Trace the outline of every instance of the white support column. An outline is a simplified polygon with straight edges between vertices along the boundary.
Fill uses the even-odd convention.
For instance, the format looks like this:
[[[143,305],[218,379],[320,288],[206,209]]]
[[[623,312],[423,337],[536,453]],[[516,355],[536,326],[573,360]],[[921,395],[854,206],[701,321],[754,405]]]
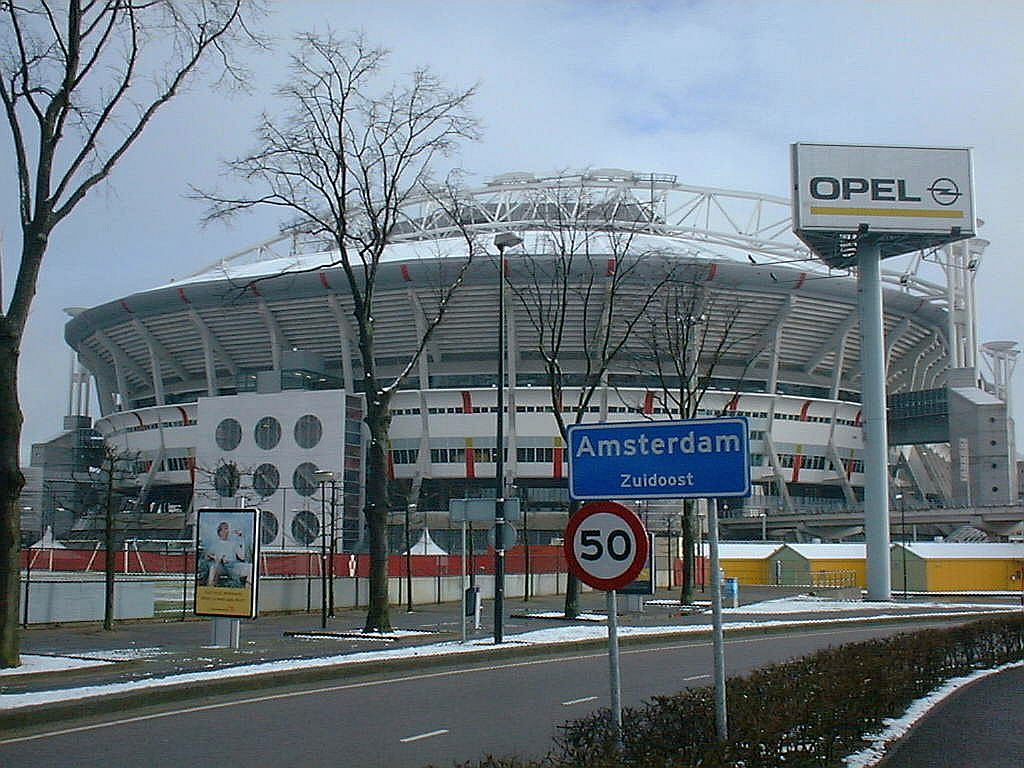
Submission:
[[[355,392],[353,376],[351,342],[353,335],[350,324],[335,294],[328,294],[327,301],[338,327],[344,391]],[[421,382],[421,391],[430,388]]]
[[[264,320],[271,346],[272,365],[275,370],[281,370],[282,349],[289,345],[275,317],[264,299],[260,298],[257,306],[260,313]]]
[[[148,346],[153,390],[156,404],[161,406],[166,404],[159,358],[153,348]]]

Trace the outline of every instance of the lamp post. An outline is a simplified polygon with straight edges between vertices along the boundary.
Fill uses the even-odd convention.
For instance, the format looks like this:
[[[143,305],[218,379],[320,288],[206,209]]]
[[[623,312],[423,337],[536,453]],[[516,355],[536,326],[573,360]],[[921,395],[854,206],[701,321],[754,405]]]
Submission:
[[[334,613],[333,584],[333,566],[335,542],[335,506],[334,483],[335,475],[332,471],[321,470],[314,473],[314,479],[320,484],[321,498],[321,612],[321,627],[326,628],[328,615],[333,617]],[[328,538],[326,509],[326,485],[329,481],[332,487],[331,502],[330,533]]]
[[[904,493],[901,491],[896,493],[895,498],[900,502],[901,528],[903,544],[902,553],[903,598],[906,600],[908,591],[907,578],[907,539],[905,515],[905,504]]]
[[[406,505],[405,516],[405,541],[406,553],[405,551],[407,612],[410,613],[413,611],[412,591],[411,558],[410,515],[415,512],[417,507],[416,503],[410,503]]]
[[[522,243],[522,238],[510,232],[495,235],[494,244],[499,253],[498,268],[498,313],[497,317],[498,331],[496,448],[495,461],[495,542],[494,639],[496,644],[503,643],[503,616],[505,559],[504,544],[505,522],[504,477],[504,415],[505,363],[505,323],[504,302],[505,264],[504,255],[507,248],[514,247]]]

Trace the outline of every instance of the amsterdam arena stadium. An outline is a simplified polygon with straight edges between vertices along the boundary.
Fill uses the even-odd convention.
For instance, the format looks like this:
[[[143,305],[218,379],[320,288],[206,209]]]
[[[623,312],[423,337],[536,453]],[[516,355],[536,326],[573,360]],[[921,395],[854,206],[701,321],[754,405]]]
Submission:
[[[493,496],[497,397],[497,278],[493,236],[511,230],[525,242],[507,255],[507,480],[530,511],[530,534],[545,544],[564,526],[567,501],[566,459],[554,416],[535,310],[519,298],[539,274],[553,275],[566,225],[586,233],[562,299],[569,308],[559,361],[565,372],[561,409],[567,422],[576,421],[577,396],[588,375],[588,352],[604,322],[622,321],[671,275],[685,287],[686,312],[674,318],[695,331],[696,380],[707,389],[696,415],[737,414],[749,418],[753,495],[724,512],[736,536],[811,537],[829,519],[855,539],[864,483],[855,277],[820,265],[791,233],[790,200],[765,195],[688,186],[671,176],[606,169],[545,178],[523,173],[501,175],[469,193],[460,215],[464,231],[488,245],[491,255],[476,260],[416,366],[393,399],[389,466],[396,512],[415,502],[440,542],[450,498]],[[334,473],[344,552],[362,546],[361,491],[364,472],[361,372],[347,283],[335,255],[297,227],[176,282],[75,312],[65,336],[94,382],[102,414],[94,425],[112,449],[134,459],[134,472],[123,483],[143,509],[188,511],[203,506],[257,504],[264,510],[263,541],[269,547],[319,546],[325,470]],[[906,438],[891,451],[900,497],[930,507],[1016,502],[1016,481],[1004,394],[979,377],[972,277],[986,243],[978,239],[900,260],[899,271],[883,270],[888,388],[892,433]],[[406,364],[437,301],[438,287],[467,257],[466,237],[429,197],[410,202],[379,272],[376,296],[376,358],[381,374],[394,376]],[[611,364],[581,419],[619,421],[672,418],[679,377],[665,376],[669,344],[651,345],[653,324],[639,320],[630,340]],[[1001,413],[990,451],[969,450],[952,434],[963,398]],[[604,316],[605,283],[642,253],[647,263],[621,289],[610,320]],[[664,523],[679,515],[679,502],[649,502],[641,512]],[[980,469],[965,483],[949,470],[960,461]],[[655,299],[650,310],[666,316],[667,301]],[[966,431],[977,446],[983,442],[972,426]]]

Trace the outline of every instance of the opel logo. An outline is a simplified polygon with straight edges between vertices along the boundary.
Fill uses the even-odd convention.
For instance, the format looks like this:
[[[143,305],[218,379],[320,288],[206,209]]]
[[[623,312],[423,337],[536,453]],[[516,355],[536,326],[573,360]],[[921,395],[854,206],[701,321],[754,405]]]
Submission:
[[[955,204],[962,195],[956,182],[951,179],[944,177],[939,177],[927,188],[936,204],[944,206],[949,206]]]

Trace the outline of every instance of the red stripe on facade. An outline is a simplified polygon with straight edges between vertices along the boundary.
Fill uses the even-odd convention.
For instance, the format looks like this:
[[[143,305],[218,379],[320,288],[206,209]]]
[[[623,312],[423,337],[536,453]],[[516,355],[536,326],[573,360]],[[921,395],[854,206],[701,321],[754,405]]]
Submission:
[[[466,440],[465,455],[466,479],[475,478],[475,452],[471,439]]]
[[[812,402],[808,400],[809,401],[805,401],[801,408],[799,415],[799,421],[807,421],[807,417],[809,408]]]
[[[803,285],[807,278],[807,272],[801,272],[798,280],[794,288],[795,290],[799,290]]]
[[[858,410],[854,420],[854,425],[860,427],[858,426],[862,426],[861,417],[862,419],[862,411]]]
[[[617,267],[617,261],[614,257],[607,260],[606,276],[610,277],[615,275]]]
[[[261,298],[261,294],[257,287],[256,282],[250,282],[247,287],[252,293],[254,295]]]
[[[799,475],[803,460],[803,455],[798,453],[795,457],[791,482],[799,482]]]
[[[736,412],[739,402],[740,395],[736,394],[730,400],[726,406],[726,411]]]
[[[467,391],[462,392],[463,413],[468,414],[473,413],[472,399],[471,392]]]
[[[654,396],[653,392],[648,391],[645,395],[644,403],[643,408],[643,413],[646,415],[651,415],[653,412]]]
[[[555,479],[559,479],[563,477],[563,473],[562,469],[563,465],[563,456],[564,448],[560,447],[555,447],[553,450],[553,476]]]
[[[132,310],[124,299],[121,299],[119,303],[122,308],[129,314],[134,314]]]
[[[404,281],[408,282],[412,281],[409,271],[408,266],[404,264],[400,265],[400,270]]]
[[[710,281],[714,279],[717,273],[718,269],[717,263],[712,263],[709,267],[708,274],[705,281]]]
[[[328,280],[327,276],[325,272],[321,271],[319,274],[319,279],[321,283],[325,289],[330,290],[331,286]]]
[[[178,294],[182,301],[187,304],[191,304],[191,302],[188,298],[183,287],[178,287]]]
[[[387,473],[389,479],[394,480],[395,478],[394,461],[392,452],[389,450],[387,453]]]
[[[190,420],[187,413],[186,409],[178,405],[177,407],[182,416],[184,425],[186,426],[190,425]]]

